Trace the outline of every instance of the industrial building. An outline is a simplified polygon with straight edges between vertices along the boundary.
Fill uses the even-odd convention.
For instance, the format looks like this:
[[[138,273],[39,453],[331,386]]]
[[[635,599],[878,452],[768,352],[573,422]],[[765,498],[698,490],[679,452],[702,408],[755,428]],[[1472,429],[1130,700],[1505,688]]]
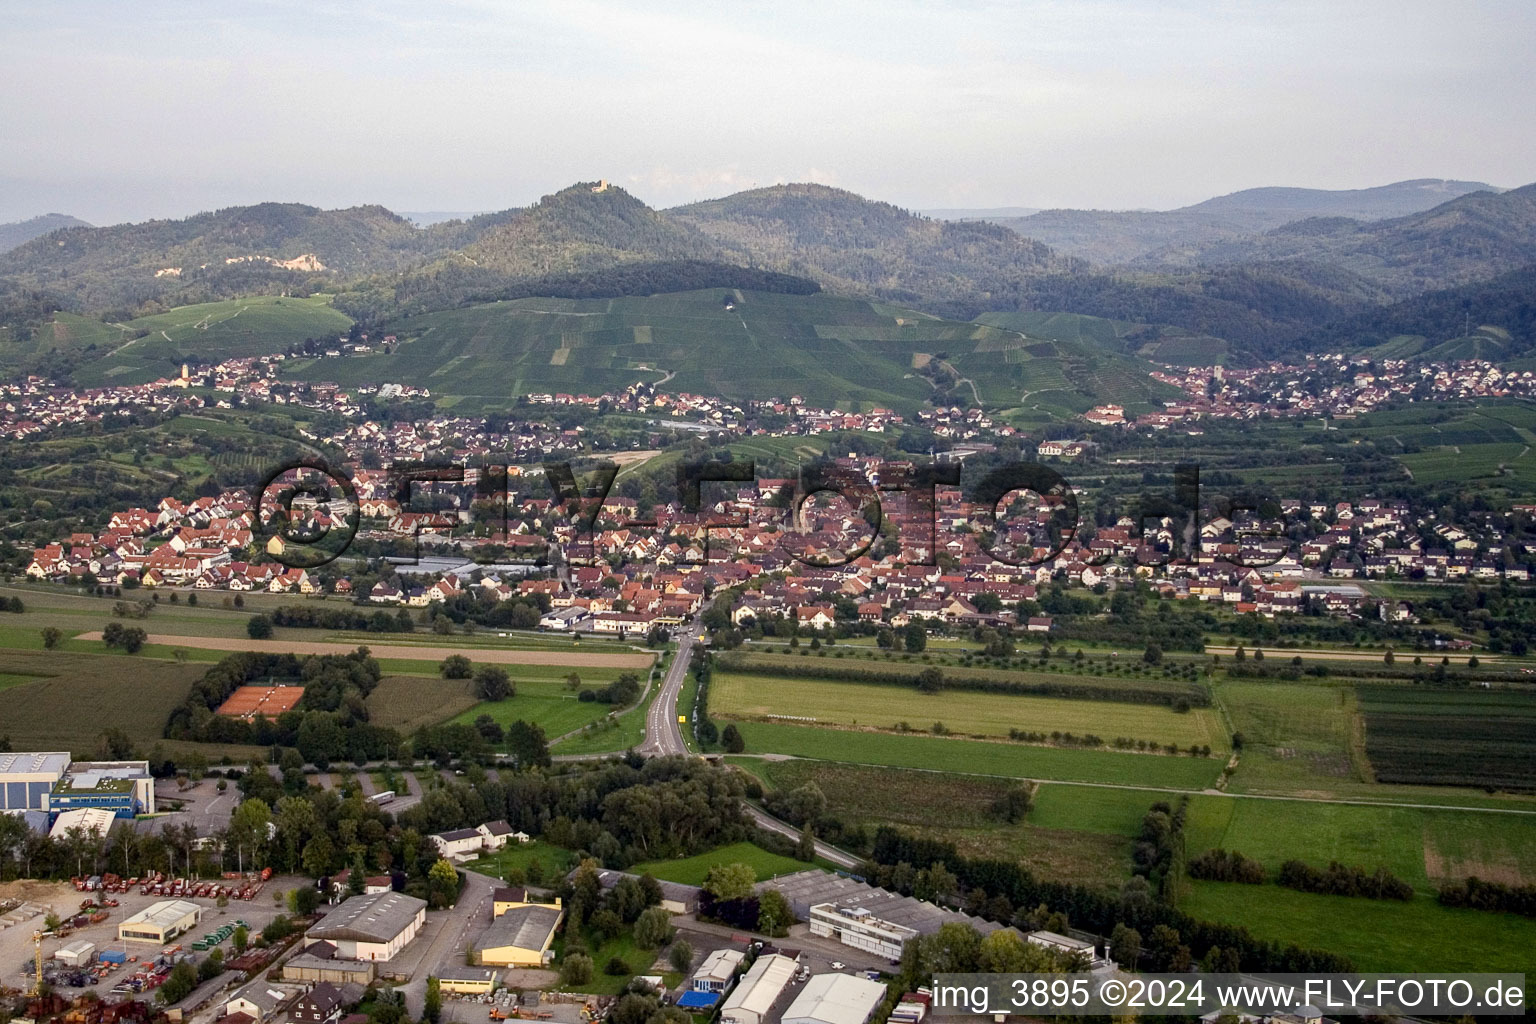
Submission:
[[[878,918],[863,907],[840,907],[833,903],[822,903],[811,907],[809,913],[809,933],[819,937],[831,937],[844,944],[892,960],[900,958],[906,942],[919,934],[917,929]]]
[[[850,909],[861,911],[884,924],[909,929],[918,934],[933,934],[945,923],[956,922],[971,926],[984,936],[1004,926],[997,923],[895,893],[851,878],[816,869],[810,869],[759,883],[756,890],[776,889],[785,897],[797,918],[815,923],[810,910],[819,905],[828,905],[835,910]]]
[[[164,945],[195,928],[200,920],[202,908],[197,904],[182,900],[159,901],[121,922],[118,927],[118,938],[122,941],[138,941]]]
[[[50,839],[56,840],[68,837],[73,830],[79,830],[82,834],[106,837],[117,817],[110,809],[93,807],[66,811],[57,816],[49,833]]]
[[[320,956],[308,950],[282,964],[282,975],[284,980],[318,983],[371,985],[376,978],[376,970],[373,962],[342,959],[336,959],[330,956]],[[316,945],[326,948],[329,944],[321,943]]]
[[[68,770],[71,758],[68,752],[41,752],[37,753],[0,753],[0,812],[17,813],[30,812],[46,812],[49,808],[49,794]]]
[[[720,1015],[721,1024],[763,1024],[771,1009],[790,981],[796,970],[796,960],[781,954],[767,954],[758,957],[722,1005]]]
[[[737,971],[744,959],[744,952],[729,948],[722,948],[711,952],[692,976],[689,990],[701,992],[723,993],[731,987]]]
[[[512,907],[496,917],[475,944],[481,965],[504,967],[542,967],[547,965],[552,955],[550,947],[563,912],[559,906],[525,903]]]
[[[786,1010],[782,1018],[782,1024],[866,1024],[885,998],[887,988],[881,983],[853,975],[836,973],[818,975],[811,978]]]
[[[324,941],[334,946],[339,958],[367,961],[388,961],[400,952],[419,932],[425,921],[426,901],[402,893],[389,892],[379,894],[354,896],[341,904],[308,930],[306,938],[310,941]]]
[[[476,967],[450,966],[439,970],[437,974],[441,991],[461,995],[483,995],[493,993],[497,983],[497,972],[489,969]]]
[[[54,814],[79,809],[105,809],[122,819],[155,812],[154,782],[147,761],[127,761],[123,762],[74,762],[52,788],[47,809]]]

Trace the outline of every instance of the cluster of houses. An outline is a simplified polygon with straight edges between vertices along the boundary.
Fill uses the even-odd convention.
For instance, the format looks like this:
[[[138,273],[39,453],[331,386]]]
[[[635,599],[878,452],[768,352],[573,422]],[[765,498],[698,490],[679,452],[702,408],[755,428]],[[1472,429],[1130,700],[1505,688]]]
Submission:
[[[547,496],[508,501],[504,520],[476,530],[473,482],[429,485],[441,512],[401,512],[384,471],[359,469],[353,478],[367,537],[420,537],[424,548],[457,554],[457,569],[384,578],[367,593],[353,595],[350,581],[277,565],[252,543],[250,496],[238,491],[116,512],[100,534],[81,533],[36,549],[25,571],[34,579],[68,581],[92,577],[103,582],[308,595],[327,591],[380,605],[424,608],[468,592],[496,601],[542,593],[550,610],[538,623],[545,629],[628,634],[682,621],[700,611],[715,590],[744,585],[749,595],[732,613],[737,622],[786,618],[809,630],[828,629],[852,605],[861,621],[901,626],[913,621],[958,625],[992,623],[1048,632],[1049,621],[1016,609],[1057,578],[1090,587],[1143,577],[1171,596],[1227,602],[1238,610],[1273,616],[1306,607],[1304,586],[1374,578],[1528,581],[1531,548],[1503,534],[1493,515],[1473,534],[1395,501],[1321,503],[1281,500],[1279,521],[1209,516],[1200,524],[1198,552],[1169,558],[1183,524],[1167,519],[1139,526],[1129,516],[1067,534],[1060,528],[1061,500],[1051,495],[1030,497],[997,522],[953,487],[938,486],[930,508],[912,492],[881,490],[884,535],[873,532],[859,509],[821,494],[791,516],[778,498],[793,481],[768,478],[719,486],[699,513],[663,504],[641,525],[636,501],[617,496],[604,499],[589,533]],[[556,545],[571,563],[565,577],[508,579],[469,560],[490,543],[532,557]],[[911,464],[850,456],[834,460],[838,468],[877,487],[913,470]],[[1365,593],[1347,588],[1313,593],[1327,612],[1356,615]],[[321,505],[307,510],[318,522],[334,522],[341,512]]]
[[[1308,357],[1301,365],[1271,362],[1244,369],[1216,366],[1156,370],[1150,376],[1185,392],[1185,399],[1167,403],[1165,410],[1126,420],[1123,409],[1117,419],[1106,412],[1117,407],[1099,407],[1085,416],[1090,423],[1153,429],[1188,428],[1200,419],[1253,419],[1278,416],[1345,417],[1367,413],[1393,402],[1536,396],[1536,370],[1506,370],[1484,360],[1433,363],[1381,360],[1335,353]]]

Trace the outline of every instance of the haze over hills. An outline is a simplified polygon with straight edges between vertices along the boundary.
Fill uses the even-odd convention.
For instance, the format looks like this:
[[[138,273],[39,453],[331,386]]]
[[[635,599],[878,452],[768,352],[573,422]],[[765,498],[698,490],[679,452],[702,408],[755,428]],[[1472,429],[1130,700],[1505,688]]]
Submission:
[[[943,208],[925,209],[918,211],[921,215],[943,220],[995,220],[1003,218],[1014,218],[1025,217],[1041,212],[1041,207],[1000,207],[996,208]]]
[[[1364,221],[1400,217],[1425,210],[1475,191],[1502,192],[1501,188],[1483,183],[1432,179],[1415,179],[1367,189],[1333,190],[1275,187],[1248,189],[1170,211],[1047,210],[1018,218],[993,218],[1066,254],[1109,265],[1127,263],[1165,249],[1203,245],[1260,233],[1295,221],[1320,217],[1346,217]]]
[[[0,224],[0,253],[6,252],[35,238],[59,229],[70,227],[92,227],[87,222],[71,216],[57,213],[50,213],[11,223]]]
[[[1481,191],[1462,196],[1428,210],[1392,219],[1369,222],[1343,217],[1317,217],[1291,222],[1259,235],[1206,243],[1164,247],[1136,261],[1134,265],[1153,267],[1208,267],[1296,260],[1324,263],[1356,272],[1399,295],[1482,279],[1536,261],[1536,184],[1500,193]]]
[[[1302,348],[1340,323],[1361,323],[1373,311],[1424,292],[1479,284],[1536,263],[1536,188],[1470,191],[1476,183],[1423,180],[1346,193],[1258,188],[1164,214],[1105,214],[1109,217],[1162,218],[1138,237],[1177,238],[1108,273],[994,222],[936,220],[825,185],[777,185],[659,211],[619,187],[584,181],[546,196],[533,206],[418,226],[378,205],[331,210],[277,202],[225,209],[181,220],[58,231],[0,255],[0,300],[8,321],[36,320],[48,306],[123,321],[178,305],[255,295],[333,294],[336,308],[367,324],[494,300],[546,295],[576,299],[724,288],[805,294],[817,290],[888,302],[963,321],[987,312],[1060,311],[1180,329],[1185,337],[1221,339],[1227,346],[1179,344],[1174,350],[1266,356]],[[1452,200],[1405,216],[1378,216],[1459,191]],[[1339,209],[1375,217],[1370,220],[1337,217]]]

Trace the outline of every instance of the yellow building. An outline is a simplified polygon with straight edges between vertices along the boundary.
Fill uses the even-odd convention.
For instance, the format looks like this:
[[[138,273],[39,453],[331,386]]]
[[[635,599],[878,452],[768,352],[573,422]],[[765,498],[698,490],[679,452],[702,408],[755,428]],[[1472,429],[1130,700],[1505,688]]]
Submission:
[[[552,956],[550,949],[555,933],[563,917],[563,912],[558,899],[552,904],[530,902],[525,888],[499,888],[493,892],[493,919],[491,925],[476,943],[480,965],[510,967],[542,967],[547,965]]]

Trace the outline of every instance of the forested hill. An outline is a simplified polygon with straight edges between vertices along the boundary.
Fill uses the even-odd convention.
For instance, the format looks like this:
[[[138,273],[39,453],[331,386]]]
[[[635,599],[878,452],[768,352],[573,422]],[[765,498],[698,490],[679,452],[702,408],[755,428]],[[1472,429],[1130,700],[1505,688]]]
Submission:
[[[1367,223],[1346,218],[1316,218],[1295,222],[1258,236],[1197,246],[1159,250],[1137,262],[1150,268],[1225,266],[1299,260],[1321,263],[1358,273],[1398,296],[1486,279],[1536,261],[1536,184],[1501,193],[1475,192],[1410,216]]]
[[[181,220],[161,220],[99,228],[75,227],[38,238],[0,256],[0,277],[53,294],[71,308],[94,311],[134,310],[149,300],[169,304],[290,288],[302,289],[304,280],[320,271],[332,277],[395,269],[420,258],[427,234],[379,205],[329,211],[298,204],[264,203],[200,214]]]
[[[1050,310],[1177,327],[1227,341],[1234,356],[1283,356],[1358,330],[1375,311],[1391,308],[1397,334],[1421,334],[1435,343],[1447,340],[1437,302],[1405,302],[1422,293],[1476,285],[1536,264],[1536,187],[1462,194],[1427,211],[1373,221],[1334,217],[1302,219],[1258,234],[1170,246],[1108,273],[994,223],[937,221],[838,189],[812,184],[780,185],[658,212],[619,187],[584,181],[547,196],[532,206],[418,227],[377,205],[335,211],[274,202],[201,214],[183,220],[55,231],[0,255],[0,327],[27,338],[53,307],[123,322],[179,305],[257,295],[333,294],[335,306],[364,323],[540,293],[579,297],[650,294],[724,287],[801,293],[819,288],[966,321],[985,312]],[[1466,187],[1472,183],[1420,182],[1323,202],[1304,190],[1252,190],[1188,208],[1203,217],[1276,217],[1310,208],[1382,210]],[[1518,326],[1499,323],[1511,303],[1490,298],[1485,324],[1518,333]],[[1414,330],[1416,309],[1430,318]]]
[[[1527,358],[1536,352],[1536,265],[1522,267],[1487,281],[1424,293],[1340,320],[1305,334],[1301,343],[1317,352],[1356,348],[1376,348],[1382,357],[1448,360],[1480,358],[1498,362]]]
[[[1023,217],[990,218],[1063,253],[1106,265],[1125,264],[1165,249],[1184,250],[1260,234],[1296,221],[1324,217],[1341,217],[1369,221],[1400,217],[1423,211],[1466,194],[1481,191],[1496,193],[1504,190],[1484,183],[1435,179],[1418,179],[1365,189],[1335,190],[1276,187],[1247,189],[1170,211],[1117,211],[1070,209],[1045,210]]]
[[[1073,262],[1059,259],[1048,247],[986,222],[946,222],[918,216],[886,203],[871,201],[843,190],[812,184],[791,184],[748,191],[720,199],[669,209],[665,216],[698,229],[741,257],[784,271],[812,276],[834,290],[919,304],[939,314],[972,316],[983,310],[1018,308],[1029,276],[1053,270],[1070,270]]]
[[[809,283],[776,281],[771,274],[746,273],[748,260],[729,252],[694,228],[665,217],[619,187],[585,181],[545,197],[527,209],[436,225],[424,232],[441,250],[426,263],[401,274],[381,275],[357,282],[337,299],[337,304],[358,319],[370,320],[450,308],[476,302],[546,293],[572,297],[672,291],[711,287],[749,287],[803,291]]]
[[[55,213],[51,213],[31,218],[27,220],[0,225],[0,253],[4,253],[33,239],[60,229],[70,227],[92,227],[87,222],[71,216]]]

